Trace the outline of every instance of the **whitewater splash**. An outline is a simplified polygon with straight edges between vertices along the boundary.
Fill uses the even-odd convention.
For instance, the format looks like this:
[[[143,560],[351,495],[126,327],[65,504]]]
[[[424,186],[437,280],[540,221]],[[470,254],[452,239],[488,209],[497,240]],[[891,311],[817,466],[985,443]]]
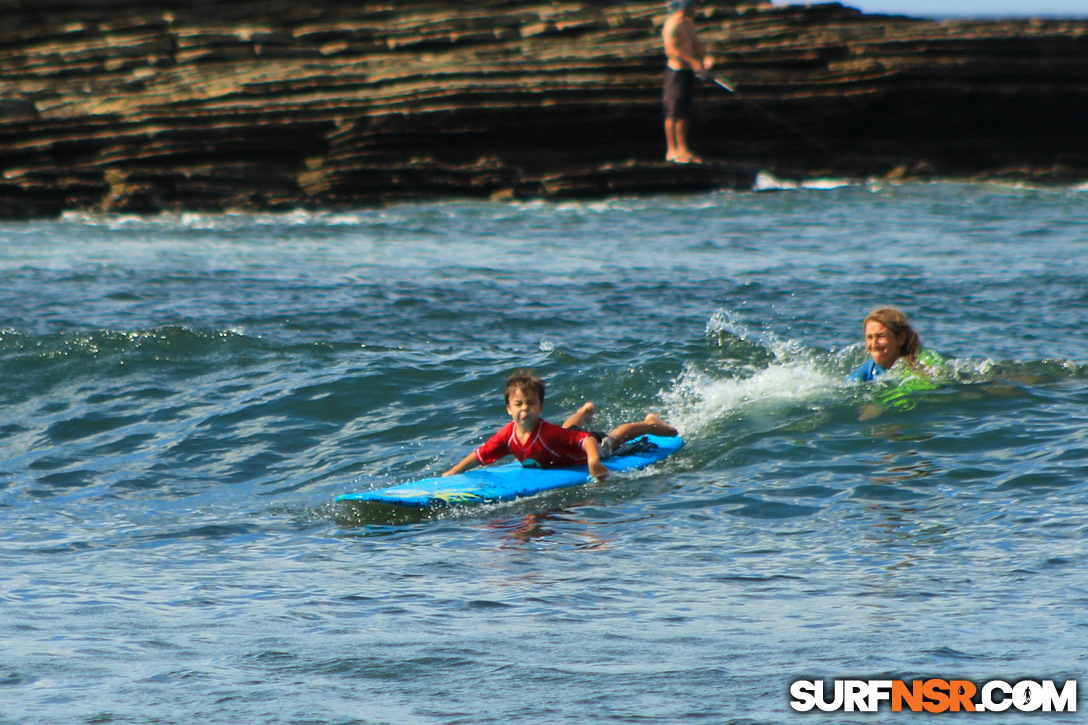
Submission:
[[[723,420],[741,417],[763,417],[776,415],[798,407],[809,407],[843,399],[849,386],[843,381],[844,358],[857,356],[856,346],[830,354],[806,348],[797,341],[783,339],[771,332],[753,330],[739,321],[734,313],[720,309],[707,322],[706,334],[708,341],[722,353],[708,365],[687,364],[671,389],[663,393],[670,420],[686,435],[711,428]]]
[[[670,419],[685,435],[710,428],[723,419],[750,415],[763,417],[795,408],[829,401],[836,391],[841,391],[843,384],[840,380],[802,364],[773,365],[749,378],[717,379],[707,373],[689,368],[680,376],[676,385],[666,396]]]

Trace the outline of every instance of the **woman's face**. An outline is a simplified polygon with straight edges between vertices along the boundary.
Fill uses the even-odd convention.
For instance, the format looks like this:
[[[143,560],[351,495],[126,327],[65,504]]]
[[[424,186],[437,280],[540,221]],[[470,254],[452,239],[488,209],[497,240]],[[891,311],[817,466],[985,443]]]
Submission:
[[[865,325],[864,331],[866,348],[874,362],[886,369],[891,368],[900,356],[901,347],[905,342],[906,334],[902,333],[897,337],[883,324],[874,320],[869,320]]]

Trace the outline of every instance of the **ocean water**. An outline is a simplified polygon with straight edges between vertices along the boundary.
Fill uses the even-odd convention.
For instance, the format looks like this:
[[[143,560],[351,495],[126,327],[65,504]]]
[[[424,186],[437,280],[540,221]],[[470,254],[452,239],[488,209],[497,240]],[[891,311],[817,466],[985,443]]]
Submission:
[[[445,202],[334,213],[251,215],[82,216],[0,226],[0,723],[14,723],[812,723],[957,721],[969,715],[795,713],[789,687],[798,678],[1084,680],[1088,642],[1088,191],[947,184],[890,186],[826,184],[822,188],[564,203]],[[439,474],[505,422],[502,379],[523,367],[549,381],[546,413],[558,420],[586,399],[596,401],[600,427],[656,412],[680,427],[688,445],[652,469],[513,503],[411,516],[334,503],[335,495]],[[883,303],[908,312],[927,346],[951,357],[935,388],[889,397],[897,382],[846,384],[842,376],[862,361],[861,318]],[[1082,723],[1083,712],[985,715],[986,723]]]

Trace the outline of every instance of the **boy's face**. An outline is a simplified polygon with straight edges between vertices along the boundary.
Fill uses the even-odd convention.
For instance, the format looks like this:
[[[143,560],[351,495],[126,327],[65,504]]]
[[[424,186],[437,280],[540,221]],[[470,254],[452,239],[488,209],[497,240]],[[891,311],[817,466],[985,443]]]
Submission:
[[[515,387],[510,393],[507,405],[507,410],[514,422],[525,431],[531,431],[536,425],[542,413],[543,407],[543,402],[535,392]]]

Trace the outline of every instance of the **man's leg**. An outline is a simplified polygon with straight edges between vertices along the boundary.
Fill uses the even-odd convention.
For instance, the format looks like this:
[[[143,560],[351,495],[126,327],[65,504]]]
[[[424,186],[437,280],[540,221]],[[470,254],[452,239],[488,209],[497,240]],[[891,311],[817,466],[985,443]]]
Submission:
[[[665,131],[667,146],[666,161],[673,161],[677,156],[677,131],[676,127],[677,123],[675,119],[670,117],[665,119]]]
[[[688,131],[690,126],[689,119],[685,118],[677,118],[675,122],[676,146],[676,156],[674,160],[681,162],[687,162],[702,163],[702,158],[692,152],[687,143]]]

